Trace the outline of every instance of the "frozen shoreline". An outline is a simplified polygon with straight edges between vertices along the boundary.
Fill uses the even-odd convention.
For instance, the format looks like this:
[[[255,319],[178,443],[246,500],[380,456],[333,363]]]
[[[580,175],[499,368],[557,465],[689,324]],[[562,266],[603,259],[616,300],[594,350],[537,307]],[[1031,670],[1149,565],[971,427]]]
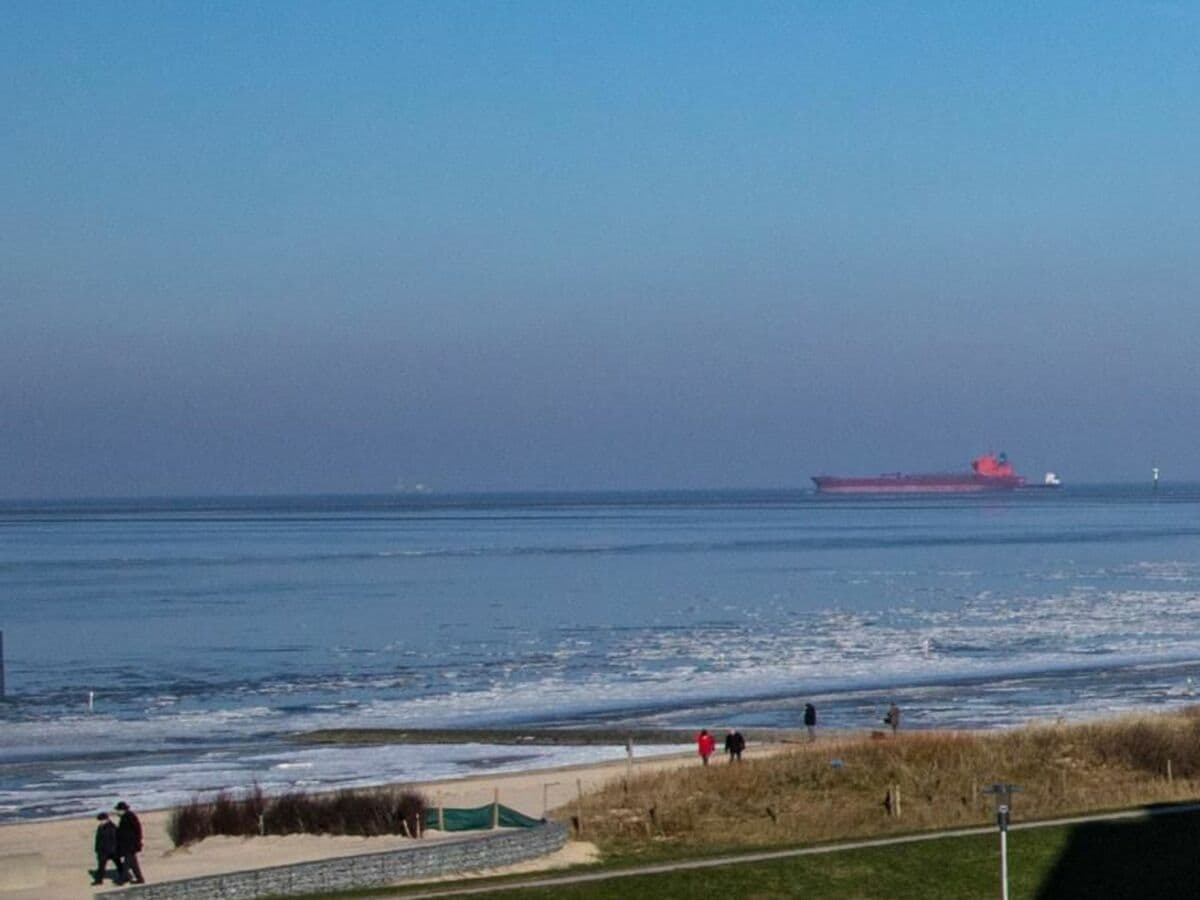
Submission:
[[[0,753],[0,821],[21,821],[73,815],[110,804],[118,793],[143,806],[167,806],[207,793],[257,784],[272,793],[292,788],[325,790],[389,782],[423,782],[467,777],[479,772],[504,772],[623,759],[625,736],[632,731],[639,754],[651,743],[666,747],[688,742],[695,729],[735,726],[746,732],[778,733],[799,727],[804,702],[816,702],[824,728],[857,729],[878,727],[886,704],[895,698],[906,711],[906,726],[921,729],[982,729],[1011,726],[1021,721],[1092,718],[1137,709],[1166,710],[1196,701],[1191,683],[1200,683],[1200,664],[1190,660],[1081,665],[1073,670],[1038,671],[995,679],[967,678],[880,688],[698,700],[686,705],[667,703],[610,718],[599,715],[553,723],[461,728],[411,728],[345,712],[337,728],[324,733],[331,743],[320,742],[321,731],[260,731],[276,720],[251,716],[220,717],[224,732],[205,716],[169,733],[167,722],[125,722],[96,715],[79,722],[9,723]],[[392,742],[403,733],[408,743]]]

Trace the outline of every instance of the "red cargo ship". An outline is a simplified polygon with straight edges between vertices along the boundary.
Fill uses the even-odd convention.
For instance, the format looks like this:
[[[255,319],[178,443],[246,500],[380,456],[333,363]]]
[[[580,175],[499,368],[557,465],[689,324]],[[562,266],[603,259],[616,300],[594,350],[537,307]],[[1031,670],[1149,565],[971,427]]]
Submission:
[[[1025,486],[1025,478],[1016,474],[1004,453],[984,455],[972,460],[970,473],[925,474],[892,473],[863,478],[816,475],[812,478],[818,493],[875,494],[904,493],[975,493],[991,491],[1009,491]]]

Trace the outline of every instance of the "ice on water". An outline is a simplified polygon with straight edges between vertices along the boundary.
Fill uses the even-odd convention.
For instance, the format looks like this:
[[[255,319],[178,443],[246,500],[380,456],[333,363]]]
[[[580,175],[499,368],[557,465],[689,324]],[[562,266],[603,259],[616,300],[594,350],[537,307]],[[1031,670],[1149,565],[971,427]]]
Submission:
[[[849,727],[877,722],[876,708],[899,696],[914,727],[1002,725],[1037,717],[1082,716],[1191,702],[1191,679],[1200,678],[1200,535],[1195,498],[1162,504],[1119,488],[1000,500],[828,502],[796,492],[713,497],[527,498],[356,504],[241,507],[217,516],[177,510],[0,510],[10,540],[0,546],[0,579],[10,702],[0,706],[0,817],[73,813],[124,795],[155,806],[198,792],[258,783],[270,788],[448,777],[468,771],[582,761],[620,748],[475,748],[312,749],[293,744],[287,735],[313,728],[547,724],[664,725],[796,725],[804,700],[819,698],[824,724]]]

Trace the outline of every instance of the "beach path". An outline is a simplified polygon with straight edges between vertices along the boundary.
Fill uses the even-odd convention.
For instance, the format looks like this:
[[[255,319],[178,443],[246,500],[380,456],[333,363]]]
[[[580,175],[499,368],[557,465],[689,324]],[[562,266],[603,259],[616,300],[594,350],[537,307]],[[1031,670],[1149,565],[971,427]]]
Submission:
[[[166,832],[168,810],[139,811],[145,835],[145,849],[139,860],[148,881],[157,882],[373,852],[413,846],[411,839],[396,836],[368,838],[301,835],[246,838],[212,838],[185,848],[173,848]],[[413,785],[436,807],[476,807],[491,803],[498,794],[501,803],[537,818],[543,814],[543,803],[551,809],[575,801],[581,789],[585,793],[631,772],[645,772],[698,764],[693,753],[683,753],[624,761],[481,776],[456,780]],[[0,856],[40,853],[46,864],[46,884],[7,891],[0,885],[0,900],[86,900],[96,891],[121,890],[113,887],[92,888],[88,871],[94,867],[93,841],[96,822],[95,816],[0,825]],[[593,852],[572,842],[567,849],[544,860],[523,864],[519,871],[533,871],[590,861]],[[434,831],[429,839],[439,839]]]

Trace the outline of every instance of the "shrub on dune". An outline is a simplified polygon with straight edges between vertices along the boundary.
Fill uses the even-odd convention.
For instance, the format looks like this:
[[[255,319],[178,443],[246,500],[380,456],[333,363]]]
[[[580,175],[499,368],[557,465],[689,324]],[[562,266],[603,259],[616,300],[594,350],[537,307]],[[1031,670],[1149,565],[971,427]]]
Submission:
[[[172,810],[168,820],[168,833],[174,845],[179,846],[216,835],[236,836],[306,834],[375,836],[403,834],[413,836],[417,835],[427,804],[423,796],[414,791],[395,788],[381,788],[369,790],[346,790],[330,793],[289,792],[269,798],[256,786],[241,795],[223,791],[210,800],[195,799]]]

